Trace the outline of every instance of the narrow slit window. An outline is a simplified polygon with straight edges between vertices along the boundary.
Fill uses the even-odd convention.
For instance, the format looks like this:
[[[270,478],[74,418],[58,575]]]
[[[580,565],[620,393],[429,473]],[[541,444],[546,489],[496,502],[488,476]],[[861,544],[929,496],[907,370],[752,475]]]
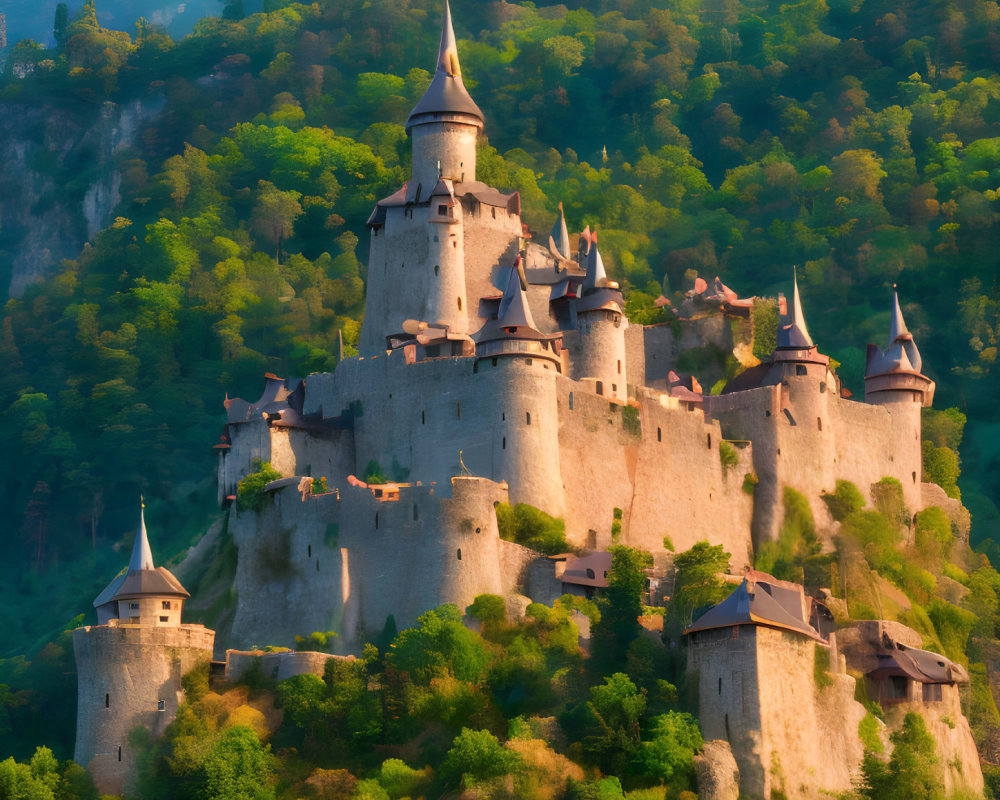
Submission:
[[[435,264],[434,268],[434,272],[435,276],[439,276],[440,266]]]
[[[462,559],[462,553],[461,548],[457,548],[457,560],[461,561]]]
[[[418,520],[418,505],[414,502],[413,509],[413,520],[416,521]]]
[[[456,402],[456,413],[457,419],[461,419],[461,409],[460,402]]]
[[[121,762],[122,760],[122,748],[120,744],[118,747],[118,761]]]
[[[307,557],[311,558],[311,544],[307,546]]]
[[[573,410],[574,406],[574,401],[573,392],[571,391],[568,396],[569,410]]]
[[[421,424],[425,424],[425,411],[422,410],[421,413]]]
[[[622,374],[622,365],[621,360],[617,360],[617,370],[618,374]]]
[[[463,310],[462,309],[462,298],[458,296],[457,301],[457,306],[459,311]]]
[[[821,417],[817,417],[817,421],[818,431],[822,431],[823,427],[822,426],[822,421]]]
[[[375,514],[375,529],[377,530],[379,527],[379,515],[377,511]]]
[[[710,433],[708,434],[707,435],[707,448],[710,449],[712,448],[712,438]]]
[[[106,692],[105,699],[105,707],[108,708],[110,707],[110,694]]]
[[[657,440],[658,442],[662,442],[662,430],[659,426],[657,429]]]
[[[530,412],[526,412],[526,424],[529,425],[531,424],[531,417]]]
[[[502,439],[502,449],[505,449],[506,447],[506,439],[505,435]]]

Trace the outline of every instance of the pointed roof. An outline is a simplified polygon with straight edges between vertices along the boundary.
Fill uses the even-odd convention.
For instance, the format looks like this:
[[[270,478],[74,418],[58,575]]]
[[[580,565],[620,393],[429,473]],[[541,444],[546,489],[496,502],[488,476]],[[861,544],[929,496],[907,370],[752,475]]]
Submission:
[[[706,611],[684,630],[684,634],[739,625],[761,625],[796,632],[818,641],[823,641],[823,636],[801,617],[801,587],[797,597],[789,591],[761,580],[750,582],[745,580],[726,599]]]
[[[596,230],[589,237],[590,246],[587,259],[587,270],[586,277],[583,284],[583,292],[586,293],[596,289],[607,285],[607,273],[597,245],[597,235]]]
[[[873,345],[869,346],[868,362],[866,366],[866,376],[895,372],[905,372],[920,373],[922,368],[922,359],[912,335],[908,330],[901,311],[896,287],[894,284],[890,312],[890,325],[889,344],[884,350]]]
[[[462,80],[456,40],[452,24],[449,1],[445,0],[444,17],[436,70],[430,85],[421,99],[411,112],[406,125],[407,133],[416,124],[438,121],[437,116],[442,114],[463,115],[475,118],[475,123],[481,128],[485,122],[484,115],[467,91]]]
[[[478,344],[501,339],[513,338],[541,341],[553,338],[553,336],[541,332],[536,326],[529,305],[526,291],[527,282],[520,255],[513,266],[509,269],[505,290],[497,308],[496,317],[487,321],[473,337]]]
[[[559,255],[564,260],[570,260],[570,251],[569,236],[563,209],[563,203],[559,202],[559,214],[550,234],[550,245]]]
[[[797,349],[810,348],[814,345],[807,328],[802,308],[799,290],[797,282],[797,274],[793,273],[793,296],[791,313],[787,309],[787,302],[783,296],[779,296],[779,322],[777,336],[777,348],[793,348]]]
[[[94,606],[98,607],[119,600],[137,598],[143,596],[189,597],[190,595],[170,571],[163,567],[155,567],[145,524],[143,505],[140,511],[140,519],[128,567],[115,577],[94,601]]]
[[[144,518],[144,504],[140,498],[141,507],[140,510],[140,520],[137,534],[134,541],[133,548],[129,565],[129,571],[151,570],[155,569]]]

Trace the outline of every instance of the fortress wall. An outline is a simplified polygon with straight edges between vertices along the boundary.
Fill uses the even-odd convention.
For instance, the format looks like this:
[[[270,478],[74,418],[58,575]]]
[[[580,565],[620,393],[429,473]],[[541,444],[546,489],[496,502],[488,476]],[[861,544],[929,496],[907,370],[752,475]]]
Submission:
[[[274,645],[293,646],[295,634],[305,636],[314,631],[340,630],[341,620],[341,554],[337,545],[339,506],[336,493],[307,497],[304,503],[296,486],[288,486],[272,492],[261,514],[250,511],[233,511],[228,524],[239,553],[234,584],[237,595],[230,641],[223,643],[231,646]]]
[[[931,736],[935,738],[939,767],[943,771],[945,794],[950,797],[956,793],[965,793],[974,797],[981,796],[985,787],[979,756],[968,720],[962,712],[959,688],[954,685],[942,685],[942,702],[909,702],[892,704],[886,710],[886,722],[891,730],[899,730],[907,712],[914,711],[921,715]],[[922,690],[918,683],[916,690],[918,697]]]
[[[716,422],[706,422],[701,412],[664,407],[654,395],[640,392],[639,436],[626,430],[621,405],[586,391],[572,381],[560,377],[558,404],[560,419],[559,435],[560,459],[565,468],[567,538],[574,544],[608,547],[614,507],[622,508],[622,542],[656,552],[663,551],[663,536],[669,535],[677,552],[687,549],[703,538],[724,545],[740,566],[748,556],[752,499],[741,490],[746,467],[723,471],[719,454],[720,428]]]
[[[138,755],[128,744],[129,731],[141,725],[158,738],[175,715],[183,696],[181,677],[197,665],[211,659],[215,632],[198,625],[187,624],[179,626],[112,625],[78,628],[72,633],[78,676],[77,734],[74,761],[88,768],[101,794],[120,794],[134,789]],[[160,700],[165,704],[162,711],[157,709]]]
[[[377,234],[372,236],[368,267],[365,312],[358,349],[364,354],[384,352],[386,335],[401,331],[403,321],[410,318],[420,320],[426,316],[426,299],[436,294],[436,284],[439,278],[434,275],[429,248],[432,235],[438,232],[439,226],[427,223],[430,210],[429,206],[387,207],[385,224]]]
[[[501,294],[492,282],[494,269],[499,263],[512,264],[517,254],[517,245],[521,230],[520,216],[501,208],[466,202],[454,208],[454,213],[461,218],[459,223],[443,224],[427,222],[432,208],[424,205],[387,208],[385,224],[371,239],[367,277],[366,303],[359,348],[364,356],[384,352],[386,335],[401,332],[403,320],[412,319],[435,322],[441,314],[436,303],[429,305],[430,299],[445,296],[450,304],[455,304],[459,295],[463,298],[462,312],[469,317],[462,330],[478,328],[482,321],[477,315],[479,297]],[[449,261],[458,271],[451,274],[452,286],[442,287],[441,280],[449,280],[448,265],[436,259],[449,255]],[[441,268],[437,277],[433,269],[436,262]],[[433,188],[433,184],[424,187],[425,194]],[[446,313],[445,320],[453,322],[452,317]],[[457,306],[447,305],[456,312]]]
[[[271,439],[266,420],[262,416],[243,423],[229,425],[228,430],[231,445],[229,449],[220,451],[220,459],[218,469],[220,505],[227,495],[234,495],[237,490],[238,481],[249,472],[254,459],[268,462],[271,458]]]
[[[815,800],[825,794],[850,791],[864,752],[856,729],[866,710],[854,700],[854,679],[845,674],[829,674],[832,684],[818,689],[814,679],[815,642],[802,636],[762,626],[743,625],[692,634],[688,649],[688,669],[697,671],[699,691],[699,717],[705,740],[722,739],[729,741],[740,771],[740,793],[749,797],[769,797],[773,791],[783,791],[790,800]],[[824,648],[819,655],[825,662],[827,654]]]
[[[772,790],[783,790],[790,800],[814,800],[824,793],[850,792],[863,755],[863,747],[857,732],[859,723],[865,714],[865,708],[854,700],[854,679],[844,674],[829,675],[833,684],[819,689],[814,678],[814,661],[818,656],[826,666],[828,655],[824,647],[817,654],[815,642],[797,634],[757,626],[757,666],[761,735],[760,764],[766,771],[764,788],[752,789],[743,785],[741,761],[741,791],[750,794],[755,791],[766,798]]]
[[[558,424],[554,394],[555,367],[545,359],[499,357],[495,367],[490,359],[482,359],[474,369],[474,358],[443,358],[407,365],[398,351],[389,356],[345,361],[338,367],[335,381],[322,383],[323,409],[343,409],[359,397],[361,414],[355,417],[356,472],[360,474],[372,458],[391,474],[393,463],[407,471],[405,481],[439,482],[438,492],[450,494],[450,477],[463,472],[458,458],[461,449],[465,465],[473,475],[509,482],[512,502],[527,502],[560,517],[563,512],[562,487],[559,480]]]
[[[602,383],[603,395],[610,398],[627,399],[627,387],[625,333],[628,323],[626,319],[620,318],[616,321],[610,318],[610,312],[599,311],[581,314],[578,319],[578,335],[568,340],[573,375],[573,379],[592,378]]]
[[[551,576],[552,592],[561,587],[561,582],[555,579],[553,563],[536,551],[516,543],[502,539],[498,539],[498,549],[500,561],[502,580],[505,592],[515,592],[535,598],[528,590],[531,579],[538,580],[545,574],[541,572],[536,576],[532,567],[541,560],[548,568],[548,572]]]
[[[341,429],[317,431],[307,429],[275,426],[270,429],[271,465],[286,477],[299,476],[326,477],[329,489],[344,485],[346,476],[353,471],[355,462],[353,431]]]
[[[323,678],[327,662],[331,659],[354,660],[355,656],[342,656],[312,651],[290,652],[239,651],[231,649],[226,651],[226,679],[230,682],[238,682],[253,665],[259,663],[264,676],[279,682],[299,674],[313,674]]]
[[[769,797],[766,786],[770,764],[763,761],[763,751],[761,710],[757,692],[760,676],[758,672],[756,635],[760,628],[746,625],[695,633],[688,640],[688,674],[696,674],[698,682],[698,716],[705,741],[720,739],[729,742],[740,771],[740,794],[752,797]]]
[[[912,402],[875,405],[840,399],[838,411],[841,422],[838,428],[838,463],[845,465],[846,474],[858,474],[857,480],[852,479],[870,502],[870,485],[887,476],[896,477],[902,484],[905,503],[911,515],[923,509],[922,491],[921,404]]]
[[[695,319],[662,323],[646,326],[631,324],[626,331],[627,368],[630,383],[665,389],[669,372],[672,368],[678,371],[677,360],[681,353],[711,345],[723,352],[731,352],[734,346],[731,319],[720,313],[713,313]],[[720,366],[710,364],[698,370],[696,376],[707,390],[714,382],[723,376]]]
[[[350,581],[345,587],[344,636],[350,640],[381,631],[390,613],[400,629],[412,625],[420,614],[445,602],[454,602],[463,610],[480,593],[504,594],[494,502],[507,502],[505,486],[481,478],[455,477],[450,497],[437,492],[435,486],[400,487],[399,501],[379,501],[368,488],[351,487],[343,493],[341,545],[347,552]]]
[[[495,286],[499,266],[511,266],[518,255],[519,238],[522,232],[520,215],[508,213],[507,208],[498,208],[468,201],[462,204],[463,214],[465,281],[472,329],[476,330],[486,320],[477,316],[480,298],[501,295],[503,291]]]

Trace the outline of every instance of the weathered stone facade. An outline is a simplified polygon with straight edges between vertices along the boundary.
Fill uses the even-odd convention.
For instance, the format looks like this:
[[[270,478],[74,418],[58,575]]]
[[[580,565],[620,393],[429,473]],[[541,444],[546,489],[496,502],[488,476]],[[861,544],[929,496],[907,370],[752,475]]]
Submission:
[[[201,625],[187,624],[168,626],[140,624],[135,625],[113,620],[105,625],[77,628],[73,634],[74,651],[78,675],[77,733],[74,760],[88,769],[102,794],[121,794],[135,789],[138,754],[129,743],[129,733],[140,726],[157,738],[175,716],[184,696],[180,678],[190,670],[211,660],[215,633]]]

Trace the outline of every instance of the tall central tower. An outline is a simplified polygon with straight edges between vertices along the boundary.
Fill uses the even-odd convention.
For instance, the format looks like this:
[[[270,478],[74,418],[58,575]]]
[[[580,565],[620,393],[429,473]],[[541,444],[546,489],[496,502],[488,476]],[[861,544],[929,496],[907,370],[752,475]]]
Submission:
[[[427,90],[410,114],[405,127],[412,140],[412,170],[410,180],[397,192],[379,202],[368,222],[371,232],[365,314],[359,349],[364,356],[386,349],[386,337],[402,332],[405,320],[418,320],[460,335],[474,333],[485,320],[478,316],[478,299],[495,294],[492,278],[502,258],[509,265],[517,254],[521,231],[519,195],[505,194],[476,181],[476,142],[485,124],[483,113],[468,93],[463,83],[449,5],[446,0],[436,71]]]

